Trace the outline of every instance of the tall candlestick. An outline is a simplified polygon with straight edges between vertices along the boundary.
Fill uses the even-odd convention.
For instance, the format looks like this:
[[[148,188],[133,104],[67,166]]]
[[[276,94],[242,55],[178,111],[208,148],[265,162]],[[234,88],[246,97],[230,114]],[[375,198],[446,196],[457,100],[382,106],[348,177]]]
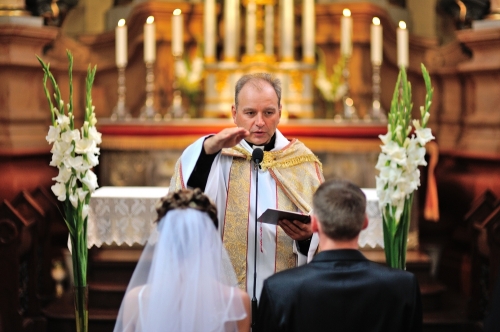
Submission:
[[[172,22],[172,54],[175,56],[181,56],[183,53],[183,19],[180,8],[173,11]]]
[[[155,62],[156,56],[156,29],[153,16],[149,16],[144,27],[144,61],[147,63],[151,63]]]
[[[347,57],[351,56],[352,52],[352,20],[351,13],[349,9],[343,9],[343,15],[341,19],[341,54],[347,56]]]
[[[382,39],[383,34],[382,27],[380,24],[380,20],[378,17],[374,17],[372,21],[373,23],[371,26],[371,62],[376,65],[381,65],[383,57],[383,46]]]
[[[120,19],[116,28],[115,29],[115,55],[116,63],[117,67],[125,67],[127,64],[127,27],[124,19]]]
[[[406,28],[406,24],[403,20],[399,22],[399,27],[397,30],[397,62],[399,67],[403,67],[407,68],[409,64],[409,42],[408,31]]]

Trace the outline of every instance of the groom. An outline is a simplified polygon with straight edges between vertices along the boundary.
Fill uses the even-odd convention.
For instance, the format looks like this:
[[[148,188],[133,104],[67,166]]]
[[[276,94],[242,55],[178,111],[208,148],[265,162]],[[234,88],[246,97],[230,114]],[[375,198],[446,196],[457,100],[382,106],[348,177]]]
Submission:
[[[368,226],[368,220],[365,214],[366,206],[366,198],[360,188],[347,181],[333,180],[321,184],[313,196],[313,213],[311,217],[311,230],[318,233],[320,252],[306,265],[280,272],[265,280],[260,299],[258,314],[258,332],[293,331],[381,331],[385,332],[422,331],[422,311],[419,286],[415,276],[409,272],[389,268],[367,260],[358,249],[358,239],[360,231]]]

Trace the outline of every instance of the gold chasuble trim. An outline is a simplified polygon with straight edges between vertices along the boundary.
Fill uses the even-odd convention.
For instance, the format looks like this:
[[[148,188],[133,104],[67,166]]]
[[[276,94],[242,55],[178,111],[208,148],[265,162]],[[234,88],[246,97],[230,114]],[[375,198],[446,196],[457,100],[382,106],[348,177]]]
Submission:
[[[251,165],[246,159],[240,158],[233,158],[229,179],[228,194],[224,224],[223,237],[223,243],[227,251],[235,271],[239,287],[243,290],[246,290],[247,254],[248,232],[249,197],[250,193],[251,173]]]
[[[179,158],[174,168],[174,173],[172,177],[172,178],[176,180],[170,183],[169,192],[172,192],[181,189],[185,189],[185,185],[183,177],[182,170],[181,159]]]
[[[297,261],[296,256],[293,252],[293,240],[284,232],[282,228],[277,226],[276,229],[276,249],[275,268],[275,272],[279,272],[297,266]],[[290,211],[295,211],[296,207],[288,198],[282,190],[277,186],[277,199],[278,209]]]

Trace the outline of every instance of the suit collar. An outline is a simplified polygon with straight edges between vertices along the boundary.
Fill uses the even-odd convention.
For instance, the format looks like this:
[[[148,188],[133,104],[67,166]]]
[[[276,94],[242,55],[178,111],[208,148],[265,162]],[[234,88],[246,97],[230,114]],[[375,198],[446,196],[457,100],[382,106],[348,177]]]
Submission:
[[[344,260],[348,260],[352,261],[354,260],[363,261],[367,261],[366,257],[358,250],[352,249],[339,249],[337,250],[332,250],[322,251],[315,255],[312,262],[335,261]]]

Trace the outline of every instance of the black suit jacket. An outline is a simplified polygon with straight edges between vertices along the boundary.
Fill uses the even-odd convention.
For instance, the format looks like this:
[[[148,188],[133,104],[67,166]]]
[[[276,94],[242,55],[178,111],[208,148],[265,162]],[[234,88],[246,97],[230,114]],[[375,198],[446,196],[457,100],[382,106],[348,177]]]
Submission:
[[[265,280],[259,303],[257,327],[259,332],[297,331],[350,331],[361,332],[422,331],[422,309],[418,282],[412,273],[386,267],[368,260],[357,250],[331,250],[318,253],[309,264],[277,273]]]

